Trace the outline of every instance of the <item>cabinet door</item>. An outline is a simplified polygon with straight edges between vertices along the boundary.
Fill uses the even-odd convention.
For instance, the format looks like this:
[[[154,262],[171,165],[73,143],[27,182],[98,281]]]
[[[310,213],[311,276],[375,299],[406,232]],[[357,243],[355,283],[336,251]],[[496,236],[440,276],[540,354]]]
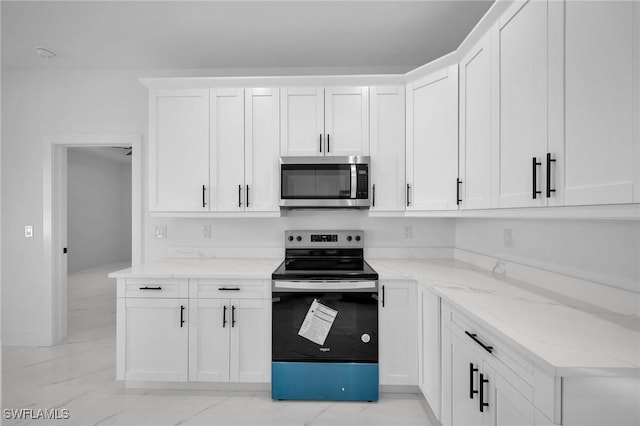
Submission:
[[[634,38],[634,8],[640,8],[636,2],[614,1],[566,1],[565,9],[565,146],[551,151],[557,161],[555,167],[556,187],[561,184],[564,177],[564,205],[579,205],[639,202],[633,195],[637,185],[640,139],[637,133],[634,139],[634,120],[637,127],[639,112],[634,110],[634,99],[640,96],[634,84],[634,58],[640,49],[639,39]]]
[[[379,319],[378,324],[380,340],[379,351],[379,364],[380,384],[407,385],[417,385],[417,305],[416,301],[417,291],[417,284],[413,282],[384,282],[380,290],[381,295],[379,305]]]
[[[212,210],[231,212],[244,210],[244,193],[245,189],[244,172],[244,89],[224,88],[222,89],[212,89],[210,107],[211,117],[210,121],[211,129],[211,181],[212,191],[211,198]]]
[[[543,192],[544,160],[547,147],[547,1],[542,1],[515,2],[500,19],[495,29],[499,47],[495,55],[495,68],[499,74],[499,149],[496,160],[499,167],[500,176],[497,191],[500,207],[517,207],[538,206],[546,204]],[[536,176],[535,189],[540,192],[533,200],[534,170]],[[532,164],[534,156],[539,165]]]
[[[479,209],[491,207],[491,151],[492,147],[491,132],[492,103],[491,92],[491,34],[487,33],[471,50],[462,60],[460,64],[460,153],[459,160],[461,209]]]
[[[370,173],[372,204],[371,211],[404,211],[405,205],[405,109],[405,86],[393,86],[391,87],[371,87],[370,92],[371,118],[370,147],[372,162]]]
[[[229,345],[229,339],[231,327],[231,319],[230,304],[228,299],[190,299],[190,306],[189,359],[189,381],[227,382],[230,380],[229,371],[230,350]]]
[[[292,87],[281,89],[281,156],[323,156],[325,151],[324,128],[324,90],[320,88],[299,88]]]
[[[432,292],[421,286],[418,290],[418,315],[419,351],[418,360],[419,364],[418,383],[427,402],[438,419],[441,420],[441,372],[442,368],[441,359],[441,331],[440,308],[440,298]]]
[[[149,206],[151,211],[208,211],[208,193],[202,194],[209,188],[209,90],[152,90],[150,93],[149,128]]]
[[[134,381],[186,381],[188,365],[188,299],[119,298],[118,303],[118,347],[123,352],[118,354],[119,367],[118,379]]]
[[[230,377],[232,382],[249,382],[258,383],[269,382],[270,378],[271,352],[271,331],[270,327],[271,321],[270,309],[271,301],[262,299],[233,299],[230,304],[231,314]]]
[[[479,409],[479,383],[482,366],[473,351],[455,332],[451,332],[452,380],[451,393],[452,413],[451,424],[454,426],[470,426],[483,424],[483,414]]]
[[[458,175],[458,81],[457,66],[453,66],[410,84],[407,93],[407,182],[410,186],[407,210],[457,210],[456,187]]]
[[[280,113],[279,104],[279,89],[275,88],[255,89],[245,89],[245,206],[247,211],[279,211],[279,156],[280,136],[279,117]]]
[[[325,155],[349,156],[356,155],[369,155],[369,87],[334,87],[325,89]]]
[[[484,426],[535,426],[535,410],[533,404],[524,396],[508,381],[485,363],[482,369],[483,378],[488,381],[484,383],[483,400],[488,405],[484,409]]]

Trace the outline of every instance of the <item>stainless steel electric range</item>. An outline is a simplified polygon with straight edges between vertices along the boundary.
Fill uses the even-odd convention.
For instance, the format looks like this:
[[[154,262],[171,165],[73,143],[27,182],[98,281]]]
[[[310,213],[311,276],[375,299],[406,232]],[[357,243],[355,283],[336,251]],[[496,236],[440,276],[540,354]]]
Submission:
[[[371,401],[378,400],[379,377],[378,358],[378,275],[364,259],[364,231],[285,231],[285,259],[272,275],[272,399],[357,400]]]

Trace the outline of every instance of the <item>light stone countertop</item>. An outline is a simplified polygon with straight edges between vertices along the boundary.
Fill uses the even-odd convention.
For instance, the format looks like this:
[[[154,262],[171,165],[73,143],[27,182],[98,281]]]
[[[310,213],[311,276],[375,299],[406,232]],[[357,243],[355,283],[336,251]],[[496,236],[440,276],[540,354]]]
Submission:
[[[203,259],[193,258],[167,258],[151,263],[141,265],[110,273],[109,278],[194,278],[225,279],[255,279],[270,280],[272,272],[282,263],[282,259],[268,258],[207,258]]]
[[[556,376],[595,376],[608,375],[640,377],[640,331],[622,318],[615,320],[616,313],[591,312],[560,298],[551,297],[548,293],[535,292],[535,287],[527,287],[462,262],[451,259],[388,259],[371,258],[366,259],[378,273],[380,280],[411,280],[427,287],[484,327],[537,363],[542,369]],[[269,279],[282,260],[277,258],[185,258],[175,257],[111,273],[110,278],[202,278]]]
[[[475,321],[536,362],[542,369],[556,376],[630,376],[640,377],[640,333],[637,328],[625,324],[633,321],[611,321],[612,313],[589,312],[561,301],[530,291],[532,286],[524,288],[514,282],[509,282],[472,266],[455,260],[428,260],[368,259],[369,263],[379,274],[380,280],[414,280],[428,288]]]

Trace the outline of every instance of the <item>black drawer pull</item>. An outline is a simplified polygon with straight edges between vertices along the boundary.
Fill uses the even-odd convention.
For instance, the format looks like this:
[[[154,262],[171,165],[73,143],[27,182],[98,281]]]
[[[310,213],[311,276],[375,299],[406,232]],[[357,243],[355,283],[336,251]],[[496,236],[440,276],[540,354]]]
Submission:
[[[556,159],[552,159],[551,157],[551,153],[547,153],[546,160],[546,198],[550,198],[552,192],[556,192],[556,190],[551,188],[551,164],[552,162],[556,162]]]
[[[382,306],[384,309],[385,305],[385,287],[386,286],[382,285]]]
[[[206,206],[206,202],[205,193],[206,189],[205,185],[202,185],[202,207],[205,208]]]
[[[541,163],[537,161],[536,157],[532,157],[532,199],[536,199],[538,194],[542,194],[540,193],[542,192],[537,190],[537,166],[541,166]]]
[[[461,204],[462,200],[460,197],[460,185],[462,182],[458,177],[456,180],[456,204],[459,205]]]
[[[184,318],[184,314],[185,306],[183,305],[181,305],[180,318],[180,327],[182,328],[185,322]]]
[[[160,286],[153,287],[145,286],[143,287],[139,287],[140,290],[162,290],[162,287]]]
[[[469,384],[470,382],[469,394],[469,398],[473,400],[474,394],[478,394],[478,390],[474,390],[474,384],[473,386],[474,378],[474,372],[478,372],[478,368],[474,368],[473,363],[469,364],[470,373],[470,377]]]
[[[488,407],[489,405],[488,403],[484,402],[484,384],[489,382],[489,380],[484,378],[486,377],[481,372],[480,376],[479,391],[479,410],[480,412],[484,412],[484,407]]]
[[[217,289],[220,291],[240,291],[240,288],[238,287],[221,287]]]
[[[407,207],[409,207],[411,203],[410,200],[410,193],[411,185],[407,183],[407,187],[406,202]]]
[[[480,341],[477,337],[477,334],[468,332],[469,331],[465,331],[465,335],[466,334],[473,340],[489,353],[492,353],[493,349],[493,346],[490,346],[486,345]]]
[[[227,322],[226,317],[226,312],[227,308],[226,304],[223,308],[223,321],[222,325],[224,329],[225,327]]]
[[[235,319],[235,311],[236,309],[234,305],[232,305],[232,328],[235,327],[236,320]]]
[[[375,189],[376,185],[374,183],[372,186],[372,206],[375,207]]]

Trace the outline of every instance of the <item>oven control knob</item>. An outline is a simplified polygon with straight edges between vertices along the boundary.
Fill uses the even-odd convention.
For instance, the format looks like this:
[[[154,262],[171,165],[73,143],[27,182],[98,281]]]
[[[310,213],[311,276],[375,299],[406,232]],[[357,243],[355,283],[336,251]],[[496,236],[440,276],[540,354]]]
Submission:
[[[361,237],[360,236],[356,236],[355,239],[356,241],[360,241],[361,239]]]
[[[371,339],[370,335],[365,333],[366,334],[362,334],[361,339],[363,343],[369,343]]]
[[[351,242],[350,241],[352,240],[352,236],[348,236],[346,237],[347,241]]]
[[[294,237],[290,235],[288,238],[288,241],[293,241],[294,239]]]
[[[296,239],[296,241],[300,242],[302,239],[302,237],[301,236],[297,236]]]

